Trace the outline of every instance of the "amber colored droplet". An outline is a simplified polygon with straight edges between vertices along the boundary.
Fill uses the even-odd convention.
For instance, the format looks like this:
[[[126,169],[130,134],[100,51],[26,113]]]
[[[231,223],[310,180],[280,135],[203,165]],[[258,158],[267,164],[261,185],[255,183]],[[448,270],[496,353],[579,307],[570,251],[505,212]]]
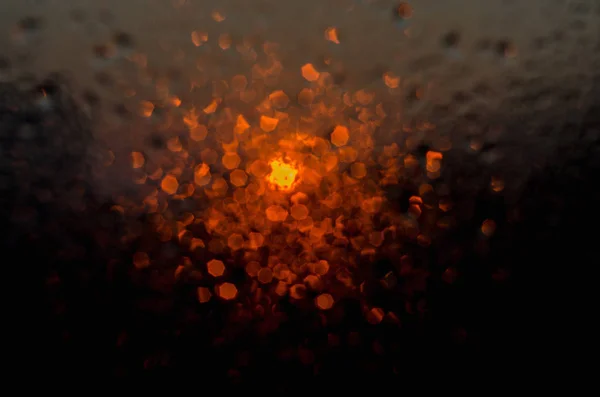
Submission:
[[[210,104],[207,105],[203,110],[204,113],[207,114],[211,114],[215,113],[220,103],[220,100],[216,99],[213,99]]]
[[[319,309],[323,310],[327,310],[331,308],[333,306],[334,302],[333,296],[327,293],[325,293],[320,295],[315,299],[316,305]]]
[[[231,45],[232,41],[231,35],[224,33],[219,36],[219,41],[218,39],[219,45],[219,47],[223,50],[229,49]]]
[[[433,151],[428,151],[426,154],[426,167],[427,171],[431,173],[435,173],[439,171],[441,166],[441,161],[443,157],[442,153]]]
[[[149,266],[150,264],[150,260],[148,254],[145,252],[136,252],[133,257],[133,262],[135,267],[139,269],[145,268]]]
[[[179,185],[178,181],[176,177],[172,175],[167,175],[162,179],[161,184],[161,189],[168,194],[172,195],[176,193],[179,186]]]
[[[208,129],[203,125],[198,125],[192,128],[191,127],[189,134],[190,134],[190,138],[195,141],[202,141],[207,137],[208,133]]]
[[[227,300],[231,300],[235,298],[236,297],[238,292],[237,288],[234,284],[226,282],[218,286],[217,291],[218,291],[218,295],[223,299]]]
[[[171,96],[169,99],[169,103],[173,106],[175,107],[179,107],[181,105],[182,101],[179,97],[175,96]]]
[[[356,162],[351,165],[351,174],[353,178],[360,179],[364,178],[367,174],[367,172],[365,164],[360,162]]]
[[[232,170],[237,168],[241,162],[241,160],[240,156],[236,153],[230,152],[231,153],[226,153],[222,158],[222,163],[225,167],[226,168]]]
[[[242,235],[237,233],[234,233],[228,237],[228,245],[231,250],[235,251],[243,248],[244,244],[244,240]]]
[[[223,275],[225,271],[225,266],[223,262],[222,261],[213,259],[214,260],[210,260],[207,264],[207,269],[208,273],[214,277],[219,277]]]
[[[503,179],[498,177],[492,177],[490,185],[492,190],[497,193],[498,193],[504,190],[505,185]]]
[[[267,208],[265,212],[268,220],[272,221],[273,222],[283,222],[287,219],[288,213],[289,212],[282,207],[278,205],[272,205]]]
[[[328,273],[329,269],[329,265],[327,261],[325,260],[320,260],[314,264],[314,272],[317,274],[322,276]]]
[[[248,177],[246,173],[243,170],[237,169],[233,171],[232,171],[230,175],[230,182],[235,186],[240,187],[244,186],[247,182]]]
[[[212,19],[217,22],[221,22],[225,20],[226,19],[225,15],[220,12],[215,10],[211,14]]]
[[[196,31],[192,31],[194,32],[191,32],[191,39],[193,43],[196,47],[200,46],[207,41],[208,41],[208,34],[203,32]]]
[[[260,263],[256,261],[251,261],[246,265],[245,269],[247,274],[251,277],[256,277],[261,267]]]
[[[270,132],[274,131],[277,126],[279,121],[278,119],[265,116],[261,116],[260,119],[260,126],[262,130],[266,132]]]
[[[179,137],[171,137],[167,142],[167,147],[170,151],[174,152],[178,152],[182,151],[183,147],[179,139]]]
[[[198,301],[201,303],[205,303],[209,301],[212,295],[209,290],[208,288],[202,287],[198,287],[197,289],[197,293]]]
[[[347,127],[343,126],[336,126],[334,130],[331,134],[331,142],[338,147],[346,145],[349,139],[349,132]]]
[[[142,153],[138,152],[131,152],[132,166],[132,168],[138,169],[142,167],[145,163],[145,159]]]
[[[218,155],[216,151],[212,149],[208,148],[207,148],[203,150],[200,154],[202,162],[207,163],[205,164],[211,165],[216,163],[218,159]]]
[[[289,103],[289,98],[285,93],[285,92],[281,90],[278,90],[273,92],[269,95],[269,99],[275,108],[282,109],[287,107]]]
[[[197,166],[194,170],[194,183],[195,183],[199,186],[204,186],[210,183],[211,179],[210,167],[207,164],[203,163]]]
[[[388,72],[383,75],[384,82],[389,88],[394,89],[398,88],[400,84],[400,78],[390,72]]]
[[[237,116],[236,126],[234,128],[235,133],[240,134],[242,134],[247,131],[250,127],[250,125],[242,115]]]
[[[307,218],[309,213],[308,209],[305,205],[301,204],[296,204],[291,207],[290,212],[292,217],[297,220],[303,220]]]
[[[483,223],[481,227],[481,230],[484,235],[488,237],[491,237],[494,233],[496,229],[496,224],[493,220],[489,219],[488,219],[483,222]]]
[[[147,101],[141,101],[140,106],[140,114],[145,117],[151,117],[153,113],[155,106],[151,102]]]
[[[246,88],[248,83],[248,79],[243,75],[237,75],[232,78],[231,85],[234,90],[238,92],[244,91]]]
[[[290,296],[294,299],[302,299],[306,297],[306,293],[307,289],[305,285],[303,284],[294,284],[290,289]]]
[[[341,162],[350,163],[356,160],[358,156],[358,152],[354,147],[348,146],[346,146],[339,149],[339,158]]]
[[[275,293],[280,296],[284,296],[287,293],[288,289],[287,283],[283,281],[279,281],[275,289]]]
[[[401,18],[404,19],[408,19],[412,17],[413,13],[413,9],[411,5],[406,2],[402,2],[397,6],[396,11],[396,15]]]
[[[301,67],[301,71],[302,75],[307,81],[312,82],[318,80],[320,74],[314,67],[311,63],[308,63]]]
[[[367,321],[372,324],[380,324],[383,319],[385,315],[384,311],[380,308],[372,308],[367,314]]]
[[[307,106],[311,105],[313,101],[315,96],[314,92],[311,89],[305,88],[299,92],[297,97],[298,103],[302,106]]]
[[[250,168],[250,172],[255,176],[260,178],[266,176],[269,171],[269,165],[267,162],[260,160],[256,160],[251,164]]]
[[[264,242],[264,237],[261,233],[255,232],[251,232],[248,236],[249,240],[248,244],[250,249],[256,250],[262,246]]]
[[[338,37],[337,29],[334,27],[330,27],[325,30],[325,39],[336,44],[340,44]]]
[[[264,284],[270,283],[272,281],[273,277],[273,273],[271,269],[267,267],[262,267],[258,272],[257,277],[259,281],[260,282]]]

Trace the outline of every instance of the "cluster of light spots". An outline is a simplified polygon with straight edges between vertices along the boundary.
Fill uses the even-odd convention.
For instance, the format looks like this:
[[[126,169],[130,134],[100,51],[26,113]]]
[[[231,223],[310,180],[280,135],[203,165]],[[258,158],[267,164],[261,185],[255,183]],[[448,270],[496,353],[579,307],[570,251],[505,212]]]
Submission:
[[[361,282],[363,268],[382,253],[399,266],[383,274],[378,284],[386,289],[406,288],[401,277],[413,277],[414,266],[403,250],[405,243],[424,248],[431,247],[437,234],[452,228],[453,204],[442,186],[435,184],[440,178],[448,142],[439,139],[423,153],[417,153],[423,140],[436,128],[431,123],[406,124],[401,112],[385,105],[385,100],[369,89],[347,90],[337,85],[334,70],[343,71],[343,66],[331,55],[319,63],[307,63],[292,71],[284,70],[277,43],[266,42],[257,47],[228,33],[192,31],[190,48],[216,55],[225,50],[253,63],[251,69],[243,73],[211,79],[210,59],[201,55],[196,64],[200,73],[190,81],[189,89],[179,91],[167,78],[147,76],[148,58],[136,53],[128,58],[143,71],[144,81],[154,81],[155,93],[142,100],[142,89],[130,90],[144,124],[151,124],[158,134],[151,149],[131,148],[129,152],[134,183],[141,187],[139,200],[119,199],[117,213],[134,218],[145,213],[150,220],[154,240],[168,247],[161,251],[159,244],[135,255],[133,265],[141,272],[177,259],[172,244],[187,258],[174,264],[175,279],[202,284],[194,287],[200,304],[214,299],[233,300],[241,307],[259,302],[261,312],[277,310],[278,300],[286,296],[295,304],[311,303],[325,312],[348,296],[369,295]],[[403,211],[388,203],[386,192],[407,181],[415,187]],[[365,320],[373,324],[398,317],[387,309],[365,305]],[[381,70],[378,76],[389,95],[397,95],[402,85],[400,76]],[[328,27],[324,33],[326,41],[343,47],[337,27]],[[412,17],[412,7],[403,2],[395,11],[403,20]],[[303,85],[293,92],[283,79],[292,72]],[[489,186],[493,192],[501,192],[502,179],[493,178]],[[122,241],[139,239],[139,232],[132,228]],[[494,233],[490,224],[483,224],[480,233],[489,237]],[[216,11],[212,19],[219,23],[226,16]],[[377,142],[382,135],[389,144]],[[414,95],[423,95],[419,87]]]

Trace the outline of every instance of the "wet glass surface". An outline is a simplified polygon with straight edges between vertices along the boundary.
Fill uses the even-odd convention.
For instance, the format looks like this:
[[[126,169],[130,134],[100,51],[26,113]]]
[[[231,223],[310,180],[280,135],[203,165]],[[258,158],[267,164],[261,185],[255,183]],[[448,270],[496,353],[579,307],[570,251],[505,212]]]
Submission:
[[[566,318],[577,316],[561,292],[570,276],[594,262],[600,119],[600,4],[590,0],[486,0],[417,1],[359,0],[252,1],[134,0],[124,1],[6,0],[0,6],[0,176],[2,249],[19,270],[13,300],[19,303],[18,333],[37,360],[19,357],[31,371],[61,379],[71,374],[104,380],[194,376],[203,387],[240,391],[252,387],[269,394],[351,390],[359,384],[381,389],[439,369],[444,372],[481,362],[545,360],[548,345],[561,339],[545,331],[572,327]]]

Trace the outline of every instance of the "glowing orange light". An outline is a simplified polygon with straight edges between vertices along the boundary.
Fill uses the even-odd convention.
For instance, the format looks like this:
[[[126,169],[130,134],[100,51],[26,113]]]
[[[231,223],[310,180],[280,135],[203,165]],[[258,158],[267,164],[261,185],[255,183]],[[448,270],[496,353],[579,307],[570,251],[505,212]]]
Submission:
[[[291,164],[287,163],[280,159],[277,159],[270,162],[271,172],[268,176],[268,181],[274,186],[282,190],[290,190],[293,186],[296,180],[298,174],[298,170]]]

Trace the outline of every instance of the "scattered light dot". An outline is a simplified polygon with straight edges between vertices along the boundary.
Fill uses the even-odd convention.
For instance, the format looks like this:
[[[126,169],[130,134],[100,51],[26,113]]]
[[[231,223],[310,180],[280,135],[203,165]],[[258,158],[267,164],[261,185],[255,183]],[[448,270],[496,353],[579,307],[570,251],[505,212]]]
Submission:
[[[322,310],[326,310],[331,309],[334,303],[334,299],[333,298],[330,294],[326,293],[325,293],[318,296],[315,301],[318,308]]]
[[[366,167],[364,163],[356,162],[358,163],[353,163],[351,166],[351,173],[352,177],[359,179],[360,179],[364,178],[367,174]]]
[[[260,263],[256,261],[252,261],[247,264],[245,269],[247,274],[251,277],[256,277],[261,267]]]
[[[338,37],[337,29],[334,27],[330,27],[325,30],[325,36],[326,40],[330,41],[336,44],[340,44]]]
[[[305,285],[303,284],[294,284],[290,289],[290,296],[294,299],[302,299],[306,297],[306,293],[307,289]]]
[[[297,220],[301,220],[306,219],[309,213],[308,209],[305,205],[301,204],[296,204],[291,207],[290,212],[292,217]]]
[[[334,130],[331,134],[331,142],[338,147],[346,145],[349,139],[349,132],[347,127],[343,126],[336,126]]]
[[[277,126],[279,121],[278,119],[265,116],[261,116],[260,119],[260,126],[262,130],[266,132],[270,132],[274,131]]]
[[[226,282],[218,286],[217,291],[219,296],[223,299],[228,300],[232,300],[236,297],[238,292],[237,288],[234,284]]]
[[[230,174],[230,180],[233,185],[238,187],[245,186],[247,182],[248,178],[247,174],[243,170],[237,169]]]
[[[155,108],[154,104],[148,101],[142,101],[140,104],[140,114],[144,117],[151,117]]]
[[[190,129],[190,138],[195,141],[202,141],[207,137],[208,133],[206,126],[202,125],[197,125],[197,126]]]
[[[231,250],[234,251],[238,250],[243,248],[244,244],[244,241],[243,236],[237,233],[234,233],[228,237],[228,245]]]
[[[225,266],[223,262],[219,260],[215,260],[213,259],[207,263],[207,269],[208,273],[214,277],[219,277],[223,275],[225,271]]]
[[[266,209],[266,213],[267,219],[268,219],[273,222],[284,222],[286,219],[288,215],[288,211],[278,205],[271,205]]]
[[[312,82],[317,81],[320,75],[320,74],[314,67],[311,63],[306,63],[301,69],[302,75],[307,81]]]
[[[222,163],[225,167],[226,168],[232,170],[238,167],[241,162],[241,160],[240,156],[236,153],[230,152],[232,153],[226,153],[222,158]]]
[[[260,283],[266,284],[271,282],[273,278],[273,274],[271,269],[267,267],[262,267],[258,272],[257,277]]]
[[[145,163],[145,159],[142,153],[138,152],[131,152],[132,166],[132,168],[138,169],[142,167]]]
[[[197,289],[197,293],[198,301],[201,303],[205,303],[209,301],[212,295],[209,290],[208,288],[202,287],[198,287]]]
[[[481,230],[482,232],[485,236],[490,237],[493,235],[496,229],[496,224],[493,220],[489,219],[487,219],[482,223]]]
[[[135,267],[139,269],[145,268],[149,266],[150,264],[150,260],[148,254],[145,252],[136,252],[133,257],[133,262]]]
[[[168,194],[172,195],[176,193],[179,186],[179,185],[178,181],[176,177],[172,175],[167,175],[162,179],[161,184],[161,189]]]

